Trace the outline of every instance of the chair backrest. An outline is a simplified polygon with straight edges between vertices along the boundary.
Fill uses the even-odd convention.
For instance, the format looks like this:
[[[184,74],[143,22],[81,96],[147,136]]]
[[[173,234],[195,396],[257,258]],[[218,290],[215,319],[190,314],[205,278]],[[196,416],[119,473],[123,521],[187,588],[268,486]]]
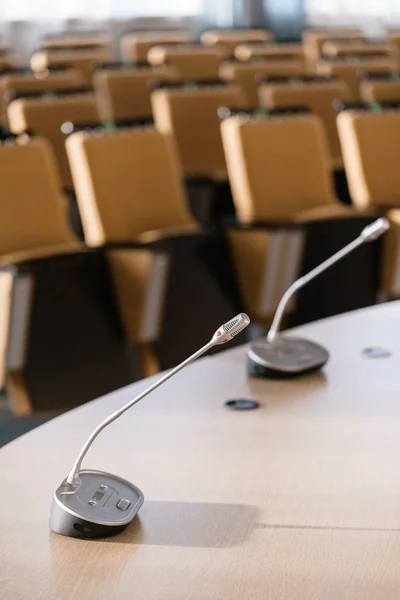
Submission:
[[[219,85],[210,87],[186,88],[167,88],[154,91],[151,98],[155,123],[158,131],[175,136],[185,176],[203,176],[218,180],[227,178],[225,159],[222,144],[218,108],[225,106],[232,108],[240,108],[245,102],[241,88],[234,85]]]
[[[373,79],[360,82],[360,90],[362,98],[365,102],[377,103],[394,102],[400,103],[400,79],[393,79],[392,81],[389,77],[386,79]]]
[[[368,43],[365,41],[345,41],[347,40],[334,41],[328,40],[323,43],[321,51],[322,55],[331,58],[351,56],[355,55],[360,56],[364,55],[367,56],[371,55],[374,56],[387,56],[391,54],[391,50],[388,43]]]
[[[271,60],[282,59],[294,59],[304,63],[305,59],[302,44],[296,43],[282,43],[278,44],[258,43],[253,43],[249,44],[239,44],[235,49],[234,54],[237,59],[245,62],[257,59],[267,59]]]
[[[255,61],[250,63],[236,62],[226,63],[221,65],[220,74],[222,79],[235,83],[243,88],[246,95],[246,103],[248,107],[254,108],[259,106],[259,98],[258,93],[259,79],[262,77],[294,77],[298,75],[304,75],[304,67],[301,62],[294,60],[266,60],[264,61]]]
[[[337,77],[347,83],[351,96],[352,101],[361,101],[360,86],[360,75],[362,72],[379,73],[389,73],[397,68],[395,61],[389,58],[366,58],[364,59],[353,59],[333,61],[326,61],[328,60],[319,61],[316,67],[317,74],[328,77]]]
[[[266,118],[231,116],[221,122],[222,136],[230,181],[238,219],[243,223],[281,219],[290,220],[299,212],[336,203],[333,191],[329,163],[328,146],[323,125],[319,117],[310,114],[298,115],[270,116]]]
[[[9,124],[11,131],[18,133],[28,130],[34,134],[48,139],[54,150],[60,171],[62,181],[64,188],[72,188],[72,181],[65,149],[65,136],[60,127],[66,122],[72,122],[77,124],[99,122],[99,117],[94,95],[90,93],[81,94],[55,97],[25,98],[18,99],[10,103],[7,110]]]
[[[361,209],[372,207],[400,207],[400,110],[385,110],[379,111],[357,110],[345,110],[338,114],[337,122],[345,167],[351,195],[354,204]]]
[[[11,69],[15,67],[16,66],[15,62],[12,57],[6,56],[8,55],[2,56],[0,52],[0,71],[4,69]]]
[[[152,118],[152,112],[150,99],[151,89],[151,83],[157,81],[173,81],[179,79],[179,72],[172,67],[144,68],[138,69],[133,66],[119,69],[110,68],[100,69],[94,73],[93,82],[97,98],[100,114],[103,121],[113,121],[148,118]]]
[[[161,46],[153,46],[149,51],[147,57],[148,62],[154,66],[166,65],[174,67],[179,70],[182,79],[191,80],[212,80],[219,78],[219,71],[222,55],[218,49],[208,48],[204,48],[200,46],[181,45],[173,46]]]
[[[190,32],[182,30],[172,31],[154,31],[131,33],[124,34],[121,38],[120,43],[120,49],[122,58],[124,62],[143,63],[147,62],[147,54],[151,47],[157,45],[165,43],[179,44],[180,43],[185,44],[191,42],[193,36]]]
[[[30,64],[32,69],[37,72],[45,71],[47,68],[55,66],[66,66],[74,68],[81,72],[87,85],[91,85],[93,72],[96,65],[104,62],[110,59],[109,50],[102,48],[95,50],[78,51],[68,50],[63,51],[43,50],[34,53],[31,57]]]
[[[201,36],[201,42],[206,46],[219,46],[228,56],[232,56],[237,45],[241,43],[252,42],[272,42],[275,38],[273,33],[264,29],[230,29],[217,30],[206,30]]]
[[[317,30],[307,29],[303,31],[302,35],[303,47],[305,52],[307,65],[310,72],[314,72],[317,62],[321,56],[322,48],[325,42],[329,40],[340,40],[357,41],[361,42],[366,40],[366,36],[359,29],[355,28],[356,29],[333,29]]]
[[[100,48],[109,49],[110,43],[109,37],[103,33],[90,33],[70,34],[67,33],[63,34],[45,37],[41,42],[42,48],[54,50],[65,49],[71,50],[82,49],[91,49]]]
[[[182,183],[182,177],[173,138],[161,133],[150,127],[137,127],[106,132],[102,135],[83,132],[74,133],[67,138],[66,145],[82,220],[86,243],[91,246],[99,246],[109,242],[127,242],[135,240],[143,233],[156,230],[164,231],[169,229],[193,226],[193,221],[188,211]]]
[[[13,72],[2,75],[0,73],[0,118],[6,119],[6,110],[8,103],[7,95],[13,93],[42,92],[78,88],[85,85],[85,80],[80,71],[73,69],[66,69],[58,71],[47,71],[40,73],[25,73]]]
[[[325,81],[321,81],[317,80],[305,81],[298,80],[293,83],[289,81],[267,83],[259,86],[259,92],[260,102],[263,107],[272,108],[281,108],[293,106],[305,106],[312,112],[320,117],[326,129],[331,153],[333,167],[338,167],[342,165],[341,150],[336,125],[336,112],[333,104],[335,100],[350,101],[350,94],[346,83],[339,80]]]
[[[67,224],[66,209],[66,199],[62,192],[54,156],[47,140],[36,138],[24,143],[4,143],[0,145],[0,262],[10,262],[7,256],[24,252],[31,252],[60,245],[73,244],[74,238]]]

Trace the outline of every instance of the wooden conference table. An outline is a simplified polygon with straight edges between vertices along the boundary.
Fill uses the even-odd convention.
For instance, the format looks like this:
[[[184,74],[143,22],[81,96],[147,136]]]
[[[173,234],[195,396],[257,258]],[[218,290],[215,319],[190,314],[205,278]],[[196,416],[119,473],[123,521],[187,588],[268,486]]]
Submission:
[[[91,449],[83,466],[110,471],[138,484],[147,497],[137,519],[118,537],[95,541],[69,539],[49,532],[48,520],[53,491],[68,472],[87,435],[99,421],[149,384],[143,381],[62,415],[0,450],[0,598],[4,600],[113,600],[348,600],[398,600],[400,596],[400,301],[352,313],[302,327],[302,334],[326,346],[333,354],[323,373],[284,382],[250,379],[245,375],[244,346],[201,361],[188,368],[106,430]],[[262,404],[258,410],[242,412],[225,409],[225,400],[238,397],[255,398]],[[361,352],[367,346],[380,346],[393,352],[388,358],[369,358]]]

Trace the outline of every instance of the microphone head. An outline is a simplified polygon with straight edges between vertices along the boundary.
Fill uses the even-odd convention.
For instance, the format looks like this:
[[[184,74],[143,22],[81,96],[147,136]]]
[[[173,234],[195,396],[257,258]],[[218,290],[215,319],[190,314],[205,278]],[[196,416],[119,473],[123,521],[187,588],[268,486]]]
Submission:
[[[238,334],[248,326],[250,322],[249,316],[245,313],[241,313],[220,327],[215,333],[212,339],[212,342],[217,345],[222,344],[228,342],[234,338]]]
[[[369,225],[364,228],[360,235],[366,243],[367,242],[373,241],[378,238],[389,229],[390,225],[389,221],[385,218],[380,218],[375,221]]]

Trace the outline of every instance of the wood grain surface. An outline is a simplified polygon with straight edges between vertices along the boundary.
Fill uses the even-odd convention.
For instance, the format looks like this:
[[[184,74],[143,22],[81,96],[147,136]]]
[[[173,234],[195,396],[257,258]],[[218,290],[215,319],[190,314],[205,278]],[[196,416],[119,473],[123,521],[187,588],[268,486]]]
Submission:
[[[332,355],[323,372],[289,382],[247,379],[245,365],[245,347],[229,350],[214,358],[203,358],[162,387],[106,430],[91,449],[83,466],[116,473],[138,485],[147,498],[138,518],[119,536],[97,541],[72,540],[49,532],[48,522],[53,492],[66,475],[89,432],[106,416],[149,384],[147,379],[63,415],[0,449],[0,600],[218,600],[398,600],[400,596],[400,303],[390,303],[311,324],[298,329],[301,334],[326,346]],[[257,410],[239,413],[223,407],[226,399],[255,397],[262,406]],[[361,351],[368,346],[380,346],[393,352],[389,358],[369,359]]]

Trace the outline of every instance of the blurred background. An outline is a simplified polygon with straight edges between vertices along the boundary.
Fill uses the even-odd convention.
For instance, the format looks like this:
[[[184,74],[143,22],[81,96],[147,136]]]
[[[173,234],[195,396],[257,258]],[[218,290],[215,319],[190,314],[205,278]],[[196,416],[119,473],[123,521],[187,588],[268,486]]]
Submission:
[[[285,318],[285,328],[400,297],[400,5],[394,0],[148,0],[140,3],[123,0],[36,0],[3,0],[0,6],[0,390],[0,446],[58,414],[135,381],[172,367],[206,342],[219,325],[244,309],[252,319],[246,341],[266,334],[281,296],[291,283],[356,237],[364,226],[382,214],[391,221],[391,231],[379,243],[362,247],[297,294]]]

